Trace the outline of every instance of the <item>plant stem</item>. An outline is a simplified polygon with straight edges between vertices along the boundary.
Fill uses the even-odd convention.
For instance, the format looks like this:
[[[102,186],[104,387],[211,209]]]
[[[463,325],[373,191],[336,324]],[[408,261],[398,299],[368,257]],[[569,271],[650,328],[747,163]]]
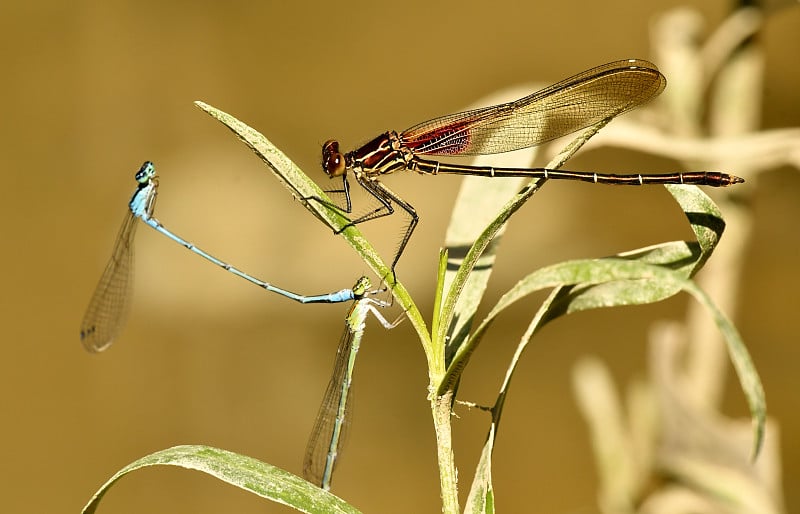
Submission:
[[[451,409],[453,395],[452,391],[448,391],[443,395],[431,399],[433,418],[437,441],[437,456],[439,468],[442,503],[442,511],[446,514],[458,514],[461,510],[458,502],[457,473],[452,446]]]

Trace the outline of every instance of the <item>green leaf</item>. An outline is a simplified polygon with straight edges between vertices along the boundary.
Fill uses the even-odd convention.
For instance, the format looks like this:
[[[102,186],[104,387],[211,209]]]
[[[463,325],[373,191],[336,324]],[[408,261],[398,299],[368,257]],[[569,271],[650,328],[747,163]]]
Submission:
[[[472,483],[466,505],[465,514],[492,514],[495,512],[494,505],[494,494],[491,473],[491,462],[496,434],[496,426],[493,421],[484,446],[481,455]]]
[[[726,224],[718,207],[699,187],[686,185],[665,185],[665,187],[679,204],[690,224],[701,250],[701,255],[688,276],[693,276],[705,263],[720,240]]]
[[[287,188],[298,201],[316,217],[334,230],[340,230],[350,220],[336,209],[329,207],[333,203],[323,190],[291,160],[264,136],[256,130],[232,116],[200,101],[195,101],[197,106],[222,123],[238,136],[269,168],[277,179]],[[391,271],[383,262],[375,249],[363,236],[356,226],[350,226],[341,233],[342,237],[352,246],[370,268],[385,281],[404,310],[419,336],[430,361],[432,353],[429,333],[423,318],[408,292],[401,283],[395,283]],[[324,202],[309,200],[316,197]]]
[[[692,230],[698,238],[698,242],[673,241],[620,254],[616,257],[665,266],[680,272],[685,277],[691,277],[708,258],[715,248],[724,229],[724,223],[719,210],[710,198],[696,186],[673,185],[666,187],[676,200],[689,221]],[[641,288],[638,282],[623,281],[598,284],[571,284],[555,292],[552,303],[542,315],[542,323],[564,314],[595,308],[619,305],[632,305],[656,302],[678,293],[678,289],[671,289],[669,284],[652,285],[647,288]],[[451,360],[458,365],[449,367],[447,379],[443,383],[446,387],[456,382],[468,359],[483,336],[475,333],[468,341],[458,345]]]
[[[490,274],[499,237],[503,233],[505,224],[516,211],[535,194],[546,180],[532,180],[501,207],[498,213],[481,231],[477,230],[483,223],[476,220],[475,212],[494,212],[501,199],[511,193],[510,187],[516,188],[516,183],[510,182],[497,185],[488,198],[490,207],[480,206],[483,199],[478,184],[486,191],[486,185],[476,179],[466,183],[467,191],[460,200],[458,210],[454,213],[448,237],[448,249],[460,257],[469,240],[475,237],[474,242],[466,252],[456,272],[447,272],[448,288],[441,284],[439,288],[446,291],[445,301],[436,303],[443,306],[434,315],[434,350],[445,344],[445,362],[449,365],[452,360],[463,354],[462,350],[470,347],[468,333],[472,325],[472,318],[483,295]],[[494,512],[493,491],[491,484],[491,458],[497,423],[493,414],[492,431],[487,441],[470,495],[469,506],[470,512]],[[601,121],[585,130],[568,145],[546,166],[550,169],[558,169],[582,146],[608,122],[611,118]],[[457,361],[438,382],[431,383],[436,389],[437,398],[453,398],[461,370]],[[441,431],[450,431],[449,424],[436,425],[437,437],[441,438]]]
[[[718,207],[701,189],[695,186],[679,185],[665,186],[681,207],[690,224],[692,230],[697,238],[697,242],[673,241],[619,254],[616,257],[664,266],[676,271],[686,278],[692,277],[702,266],[710,256],[718,243],[724,230],[725,224]],[[638,281],[627,281],[611,282],[584,287],[579,286],[564,288],[559,291],[543,320],[545,322],[564,314],[602,307],[629,305],[638,305],[657,302],[670,297],[679,291],[668,284],[652,285],[648,288],[642,288]]]
[[[437,333],[433,335],[433,340],[440,342],[447,341],[446,354],[446,361],[449,365],[452,356],[456,354],[466,339],[458,334],[448,341],[448,336],[460,322],[454,322],[456,315],[456,308],[459,304],[460,298],[469,281],[469,277],[474,271],[486,249],[490,246],[496,235],[502,231],[505,223],[539,188],[539,182],[533,181],[517,194],[502,208],[500,213],[481,233],[467,252],[455,274],[449,278],[451,284],[447,291],[441,312]],[[468,305],[476,306],[475,298],[471,298]],[[439,394],[444,393],[444,388],[439,384]]]
[[[635,283],[637,287],[619,288],[609,295],[593,295],[594,301],[592,307],[639,304],[660,299],[674,291],[682,290],[692,295],[708,310],[724,338],[733,364],[749,406],[754,425],[754,456],[758,454],[763,442],[766,407],[763,388],[756,370],[740,336],[733,325],[698,286],[681,272],[645,262],[612,258],[570,261],[543,268],[527,276],[504,295],[476,330],[467,346],[472,351],[496,317],[511,304],[538,290],[554,287],[564,287],[555,291],[539,311],[520,344],[509,372],[509,377],[521,353],[531,336],[548,321],[557,316],[551,313],[557,305],[559,312],[572,312],[569,302],[570,294],[574,291],[582,292],[603,284],[625,281]],[[451,367],[455,369],[464,368],[458,360],[468,358],[468,354],[460,354]],[[494,414],[499,419],[499,411]]]
[[[281,469],[249,457],[212,447],[197,445],[186,445],[171,448],[153,453],[130,464],[118,472],[98,490],[83,510],[83,514],[91,514],[95,512],[103,496],[115,482],[132,471],[151,466],[175,466],[200,471],[215,477],[222,481],[272,501],[292,507],[301,512],[308,513],[358,513],[359,511],[336,496],[296,476]]]
[[[458,197],[452,213],[445,240],[448,255],[447,268],[442,287],[448,296],[459,270],[471,247],[480,236],[485,226],[497,218],[499,210],[519,191],[523,178],[506,178],[464,177]],[[434,329],[434,333],[440,335],[439,344],[449,341],[448,348],[457,348],[467,336],[472,326],[473,317],[482,299],[492,272],[498,246],[504,232],[503,223],[492,236],[488,244],[478,256],[474,266],[460,286],[460,293],[451,295],[457,300],[452,304],[451,323],[444,330]],[[498,165],[523,167],[532,160],[532,151],[516,152]],[[437,311],[437,319],[442,313]]]
[[[470,276],[480,261],[481,257],[496,237],[504,228],[505,223],[535,194],[546,181],[544,178],[531,181],[502,206],[498,214],[481,232],[467,252],[456,273],[448,278],[452,282],[447,292],[441,313],[437,331],[433,336],[433,341],[447,341],[446,358],[447,365],[461,351],[465,341],[465,330],[459,329],[456,333],[455,328],[464,326],[461,321],[454,321],[461,296],[468,282]],[[599,122],[585,130],[568,144],[546,167],[550,169],[558,169],[593,136],[612,119],[608,118]],[[443,394],[446,389],[456,386],[454,381],[439,382],[437,394]],[[465,306],[477,304],[475,298],[470,298]],[[466,311],[459,316],[466,319]],[[470,291],[470,296],[475,296],[474,291]],[[448,334],[454,334],[453,338],[448,338]]]

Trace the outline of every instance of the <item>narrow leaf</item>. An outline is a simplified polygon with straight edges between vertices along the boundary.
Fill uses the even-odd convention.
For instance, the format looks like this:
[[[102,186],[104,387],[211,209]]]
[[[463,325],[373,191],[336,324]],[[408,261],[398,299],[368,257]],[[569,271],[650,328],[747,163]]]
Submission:
[[[725,340],[730,356],[749,406],[754,426],[754,439],[753,456],[757,455],[763,442],[766,407],[763,389],[756,370],[740,336],[733,325],[717,308],[708,296],[692,281],[684,277],[682,273],[644,262],[611,258],[601,259],[570,261],[543,268],[527,276],[504,295],[475,332],[467,347],[473,350],[486,331],[496,317],[511,304],[538,290],[554,287],[566,287],[553,300],[554,305],[569,295],[570,288],[583,289],[610,282],[636,281],[639,287],[616,291],[613,296],[599,297],[596,307],[644,303],[653,298],[658,298],[667,292],[682,290],[692,295],[708,310]],[[527,339],[549,320],[555,317],[547,312],[552,307],[548,306],[539,314],[520,345],[527,346]],[[459,374],[456,370],[463,367],[462,359],[468,359],[467,353],[457,357],[448,373],[449,380],[456,380]],[[569,313],[569,308],[561,309]]]
[[[464,177],[450,221],[446,237],[446,247],[448,251],[448,263],[443,287],[447,294],[467,253],[487,224],[497,217],[498,212],[520,188],[522,180],[518,178],[502,179],[488,179],[481,177]],[[492,237],[489,244],[479,256],[471,273],[467,276],[453,309],[452,322],[443,333],[446,337],[439,342],[449,341],[451,348],[459,347],[471,328],[474,314],[478,307],[485,291],[493,268],[496,252],[504,231],[503,225]],[[505,160],[497,165],[510,166],[523,166],[531,162],[531,152],[515,152],[513,161]]]
[[[680,272],[685,277],[691,277],[708,258],[716,246],[725,226],[719,210],[710,198],[696,186],[672,185],[666,187],[682,209],[699,242],[675,241],[620,254],[616,257],[665,266]],[[542,315],[542,323],[564,314],[601,307],[650,303],[664,299],[677,293],[678,289],[670,289],[669,283],[642,289],[638,282],[623,281],[618,283],[611,282],[587,285],[574,284],[556,292],[551,304]],[[456,354],[447,362],[458,360],[459,366],[449,368],[447,383],[454,383],[466,363],[466,359],[474,350],[473,346],[479,344],[481,336],[477,335],[455,348]]]
[[[120,470],[98,490],[83,510],[83,514],[91,514],[95,512],[103,496],[116,481],[133,471],[150,466],[173,466],[200,471],[241,489],[278,503],[292,507],[301,512],[308,513],[328,512],[333,513],[355,513],[359,511],[336,496],[296,476],[281,469],[249,457],[212,447],[196,445],[186,445],[171,448],[154,453],[137,460]]]
[[[494,494],[492,482],[491,465],[495,439],[496,439],[496,428],[494,423],[492,423],[486,442],[481,453],[481,456],[473,479],[466,505],[465,514],[492,514],[495,512],[494,505]]]
[[[689,276],[693,276],[705,263],[719,242],[725,227],[725,223],[718,207],[705,192],[697,186],[683,185],[666,185],[664,186],[677,202],[687,218],[699,244],[701,250],[701,254]]]
[[[470,248],[452,279],[452,283],[446,294],[446,299],[441,315],[441,321],[438,332],[432,336],[435,341],[446,341],[451,328],[461,294],[471,274],[478,263],[480,258],[498,233],[502,231],[505,223],[516,212],[535,194],[546,180],[540,179],[531,181],[524,187],[501,208],[499,214],[486,226]],[[547,165],[547,169],[558,169],[593,136],[612,119],[608,117],[585,130],[574,139]],[[448,363],[456,355],[462,351],[461,347],[466,339],[454,337],[447,342],[446,359]],[[439,395],[445,390],[439,385]]]
[[[222,123],[238,136],[269,168],[275,176],[312,214],[334,230],[339,230],[348,223],[349,219],[337,210],[329,207],[333,202],[301,169],[263,135],[256,130],[232,116],[200,101],[195,101],[197,106]],[[352,246],[370,268],[387,283],[393,294],[405,311],[420,338],[430,361],[431,355],[430,336],[423,318],[407,291],[401,283],[395,283],[391,272],[372,245],[363,236],[356,226],[350,226],[341,233],[342,237]],[[312,198],[321,199],[325,204]]]

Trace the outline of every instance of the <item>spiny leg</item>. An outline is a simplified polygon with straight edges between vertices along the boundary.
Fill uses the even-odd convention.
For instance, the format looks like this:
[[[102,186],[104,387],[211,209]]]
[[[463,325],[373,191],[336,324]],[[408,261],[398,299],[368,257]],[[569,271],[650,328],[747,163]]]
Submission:
[[[395,203],[408,214],[410,220],[405,232],[397,249],[390,268],[392,273],[393,282],[396,282],[396,266],[419,221],[419,217],[413,207],[408,203],[381,183],[376,181],[358,180],[362,187],[381,202],[387,211],[381,213],[382,208],[377,209],[371,213],[351,222],[351,224],[355,224],[377,218],[390,215],[395,212],[391,202]]]

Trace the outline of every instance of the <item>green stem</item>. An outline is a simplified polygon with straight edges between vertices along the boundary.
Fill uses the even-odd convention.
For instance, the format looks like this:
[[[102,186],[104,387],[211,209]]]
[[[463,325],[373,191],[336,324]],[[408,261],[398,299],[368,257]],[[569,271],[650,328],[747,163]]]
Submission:
[[[451,409],[453,395],[452,391],[448,391],[444,395],[435,397],[431,401],[437,441],[437,456],[439,468],[442,503],[442,511],[446,514],[458,514],[461,510],[458,502],[457,473],[452,446]]]

